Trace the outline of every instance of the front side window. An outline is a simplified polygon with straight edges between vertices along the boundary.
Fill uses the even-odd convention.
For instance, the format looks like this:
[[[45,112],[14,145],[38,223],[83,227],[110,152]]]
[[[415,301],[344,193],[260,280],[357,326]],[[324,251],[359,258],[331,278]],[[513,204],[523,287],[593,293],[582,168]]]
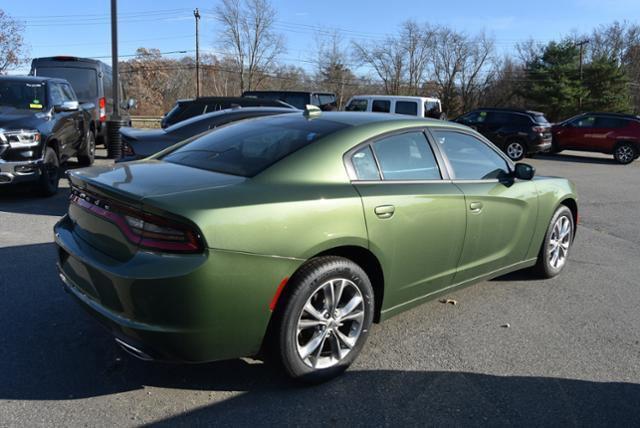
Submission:
[[[440,148],[444,153],[448,159],[456,179],[469,180],[495,179],[503,176],[509,173],[508,163],[497,153],[482,141],[470,135],[454,131],[438,130],[433,130],[432,132]]]
[[[50,90],[50,94],[51,104],[54,106],[61,105],[64,101],[64,97],[60,85],[56,83],[50,83],[49,86]]]
[[[74,101],[75,98],[73,94],[73,91],[70,86],[66,84],[62,84],[61,87],[62,92],[64,101]]]
[[[472,112],[462,117],[462,121],[467,124],[477,124],[484,123],[486,120],[487,116],[487,112],[483,111],[475,111],[477,112]]]
[[[364,99],[354,99],[347,105],[345,109],[346,111],[363,112],[367,111],[368,100]]]
[[[391,105],[390,101],[386,100],[373,100],[372,105],[372,112],[380,112],[389,113],[390,111],[390,105]]]
[[[372,144],[373,149],[378,160],[382,174],[384,180],[439,180],[441,177],[438,165],[424,134],[416,131],[392,136],[381,139]]]
[[[418,107],[417,103],[412,101],[411,102],[407,101],[396,101],[395,112],[397,114],[410,115],[415,116],[417,115]]]
[[[425,112],[425,117],[429,117],[431,116],[438,115],[440,112],[440,106],[438,102],[432,101],[426,101],[424,106]]]
[[[574,127],[581,128],[593,128],[595,125],[596,120],[595,116],[583,116],[569,123]]]

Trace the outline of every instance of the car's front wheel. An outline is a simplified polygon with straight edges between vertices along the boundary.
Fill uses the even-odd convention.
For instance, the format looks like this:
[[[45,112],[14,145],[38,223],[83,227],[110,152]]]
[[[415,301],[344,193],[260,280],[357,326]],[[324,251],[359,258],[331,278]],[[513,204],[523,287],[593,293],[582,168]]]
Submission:
[[[523,159],[526,153],[526,146],[521,141],[517,140],[512,140],[507,143],[505,148],[505,152],[509,158],[513,161],[518,161]]]
[[[343,372],[355,359],[364,345],[373,319],[374,299],[371,283],[367,275],[358,265],[347,259],[333,256],[326,256],[311,260],[293,278],[287,287],[292,287],[280,317],[277,333],[277,344],[280,360],[286,372],[293,378],[312,383],[321,382],[332,378]]]
[[[631,163],[637,157],[636,148],[630,143],[621,143],[615,148],[614,153],[614,159],[619,163],[625,165]]]
[[[568,207],[561,205],[555,212],[549,224],[546,235],[539,253],[537,263],[534,269],[539,275],[545,278],[550,278],[559,274],[566,264],[571,246],[573,242],[575,225],[572,212]]]

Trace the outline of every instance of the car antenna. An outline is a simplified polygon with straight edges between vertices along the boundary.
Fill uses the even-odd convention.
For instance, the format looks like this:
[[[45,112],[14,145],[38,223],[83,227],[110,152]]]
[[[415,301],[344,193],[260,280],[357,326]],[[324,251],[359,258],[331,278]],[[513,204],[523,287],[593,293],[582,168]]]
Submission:
[[[308,118],[320,116],[322,112],[320,108],[314,105],[308,104],[304,107],[303,115]]]

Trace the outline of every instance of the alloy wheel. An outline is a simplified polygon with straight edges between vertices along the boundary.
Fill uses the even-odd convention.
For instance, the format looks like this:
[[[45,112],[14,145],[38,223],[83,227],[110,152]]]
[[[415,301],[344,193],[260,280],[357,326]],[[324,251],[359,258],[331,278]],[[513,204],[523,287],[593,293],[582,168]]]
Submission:
[[[365,316],[364,300],[360,290],[352,281],[342,278],[336,278],[328,281],[319,286],[311,295],[304,306],[298,319],[296,333],[296,342],[298,355],[307,366],[316,369],[321,369],[334,366],[346,357],[356,344],[362,332],[362,328]]]
[[[563,267],[566,262],[571,241],[572,233],[572,225],[570,219],[563,215],[558,218],[553,226],[547,250],[547,257],[552,268],[559,269]]]
[[[524,154],[524,148],[521,143],[517,142],[511,142],[507,147],[506,152],[509,157],[513,160],[518,160],[522,158]]]
[[[622,163],[627,163],[631,162],[634,158],[635,154],[632,147],[628,145],[627,144],[619,146],[616,150],[616,156],[618,160]]]

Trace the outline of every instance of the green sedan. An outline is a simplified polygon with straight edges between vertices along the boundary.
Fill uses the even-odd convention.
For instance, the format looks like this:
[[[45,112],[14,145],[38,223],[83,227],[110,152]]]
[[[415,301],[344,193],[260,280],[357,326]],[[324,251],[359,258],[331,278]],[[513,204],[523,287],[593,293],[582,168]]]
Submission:
[[[559,274],[566,264],[578,220],[577,198],[574,186],[565,178],[535,177],[532,166],[513,163],[488,141],[467,127],[448,122],[372,113],[321,112],[309,110],[234,124],[194,138],[141,161],[70,171],[71,190],[69,211],[55,227],[60,279],[71,295],[112,333],[119,345],[139,358],[193,362],[202,362],[256,355],[279,362],[291,377],[312,382],[325,380],[345,371],[363,348],[372,323],[378,322],[455,289],[525,268],[546,278]]]

